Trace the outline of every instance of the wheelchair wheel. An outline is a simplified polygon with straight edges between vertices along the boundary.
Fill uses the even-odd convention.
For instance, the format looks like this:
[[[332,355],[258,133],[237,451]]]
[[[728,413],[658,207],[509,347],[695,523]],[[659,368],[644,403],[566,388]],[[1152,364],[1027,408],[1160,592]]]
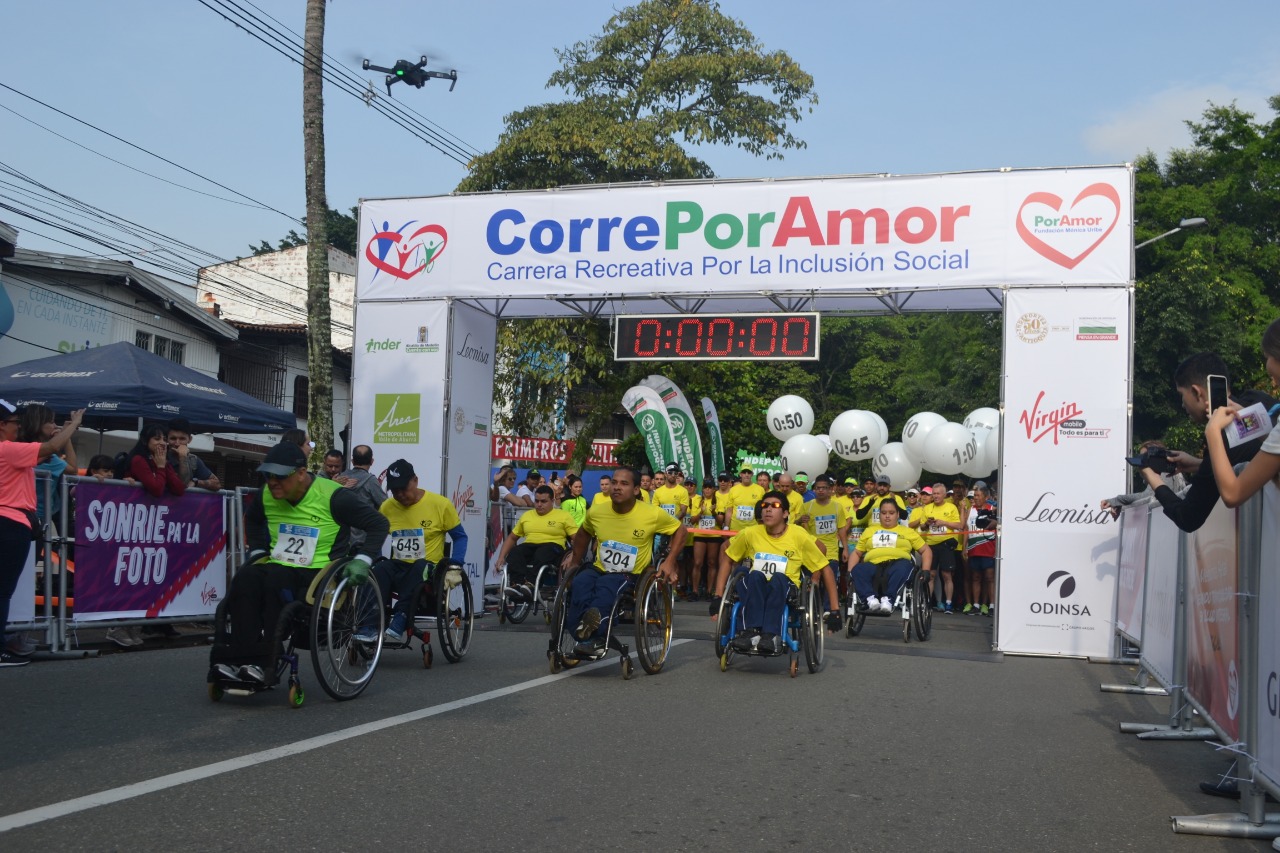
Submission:
[[[554,587],[552,588],[549,597],[544,594],[544,583],[547,579],[556,577],[557,565],[549,564],[540,567],[535,577],[534,584],[534,599],[532,605],[532,612],[542,611],[544,620],[549,625],[551,621],[552,602],[554,598]]]
[[[917,639],[923,642],[929,639],[931,632],[933,610],[929,605],[929,597],[925,573],[918,572],[913,584],[912,613],[912,622]]]
[[[722,670],[727,669],[728,657],[731,653],[729,642],[732,638],[730,634],[732,627],[733,602],[730,595],[730,589],[726,588],[726,595],[722,597],[716,626],[714,639],[715,653],[722,661]]]
[[[384,609],[378,585],[372,582],[353,587],[342,576],[344,561],[339,561],[324,570],[324,574],[314,589],[314,599],[310,616],[309,637],[313,664],[322,687],[333,699],[341,701],[355,698],[367,687],[373,676],[381,654],[384,626]],[[371,644],[355,643],[354,635],[361,625],[367,623],[377,626],[377,641]]]
[[[473,615],[470,585],[462,569],[456,565],[437,567],[436,575],[433,579],[437,599],[436,604],[437,630],[443,655],[451,663],[457,663],[464,657],[469,649],[473,628]]]
[[[550,623],[551,637],[547,651],[551,673],[557,673],[565,669],[575,667],[579,662],[573,651],[575,640],[565,623],[566,619],[572,581],[581,567],[574,567],[567,572],[556,592],[550,611]]]
[[[815,673],[821,667],[824,655],[825,641],[822,621],[818,604],[818,594],[816,588],[810,579],[806,579],[803,584],[801,593],[804,612],[801,621],[801,643],[809,673]]]
[[[502,577],[499,592],[499,623],[508,622],[515,624],[520,624],[525,620],[531,610],[531,602],[518,601],[507,594],[507,590],[511,588],[509,574],[507,569],[504,565],[502,572]]]
[[[660,578],[655,568],[651,567],[642,572],[636,583],[634,613],[636,636],[636,649],[642,666],[647,674],[657,674],[663,668],[672,637],[672,614],[674,602],[674,590]]]
[[[855,637],[859,635],[865,622],[866,614],[856,606],[856,596],[852,588],[852,581],[851,579],[849,592],[846,601],[846,612],[853,611],[848,616],[848,624],[845,635],[849,638]]]

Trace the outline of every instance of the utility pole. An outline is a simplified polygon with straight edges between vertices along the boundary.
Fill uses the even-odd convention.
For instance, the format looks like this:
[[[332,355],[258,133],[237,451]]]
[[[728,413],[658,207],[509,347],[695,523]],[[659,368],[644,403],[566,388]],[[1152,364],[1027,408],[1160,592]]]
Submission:
[[[322,69],[326,0],[307,0],[304,39],[303,78],[303,120],[306,198],[307,260],[308,417],[307,433],[314,444],[310,461],[315,468],[322,464],[323,455],[333,444],[333,423],[331,309],[330,305],[324,134],[323,118]]]

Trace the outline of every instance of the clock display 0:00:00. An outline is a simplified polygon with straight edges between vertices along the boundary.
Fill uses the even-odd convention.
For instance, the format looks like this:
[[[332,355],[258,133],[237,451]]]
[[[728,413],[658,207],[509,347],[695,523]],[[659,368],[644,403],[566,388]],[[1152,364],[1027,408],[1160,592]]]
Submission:
[[[782,314],[621,315],[615,318],[615,360],[818,360],[819,316],[816,312]]]

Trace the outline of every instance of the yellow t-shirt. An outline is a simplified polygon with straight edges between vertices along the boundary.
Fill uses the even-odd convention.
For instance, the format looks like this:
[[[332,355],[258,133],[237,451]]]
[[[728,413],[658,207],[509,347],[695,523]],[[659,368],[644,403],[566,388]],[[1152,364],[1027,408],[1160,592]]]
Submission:
[[[906,505],[902,497],[890,491],[887,495],[867,496],[857,511],[857,515],[854,520],[855,525],[862,520],[864,528],[868,529],[873,526],[879,525],[879,505],[886,500],[891,500],[896,503],[900,511],[900,518],[904,521]]]
[[[773,569],[780,569],[785,562],[785,577],[798,586],[801,580],[801,567],[807,567],[813,572],[819,572],[827,566],[828,560],[817,547],[816,540],[800,527],[789,523],[779,537],[772,537],[763,525],[756,525],[748,528],[731,539],[725,551],[733,563],[750,556],[752,570],[760,570],[772,574]]]
[[[535,509],[522,514],[511,532],[529,544],[543,544],[552,543],[562,545],[578,531],[578,525],[569,513],[561,509],[552,509],[540,516]]]
[[[923,550],[925,546],[924,540],[916,531],[901,525],[888,530],[875,523],[864,532],[857,542],[856,550],[863,554],[866,562],[879,563],[909,558],[912,552]]]
[[[597,493],[593,496],[590,507],[593,507],[602,503],[610,503],[612,499],[610,494],[603,491]]]
[[[653,540],[656,534],[672,534],[682,526],[681,521],[655,507],[637,500],[629,513],[618,514],[611,503],[591,506],[582,528],[597,539],[597,544],[594,565],[602,571],[639,573],[651,564]]]
[[[428,562],[437,563],[444,557],[444,533],[458,526],[461,522],[453,503],[442,496],[425,491],[423,497],[415,504],[407,508],[392,498],[385,499],[379,510],[389,520],[391,552],[392,559],[409,562],[425,558]]]
[[[809,533],[824,544],[829,559],[836,559],[839,546],[839,532],[847,526],[848,519],[843,505],[833,498],[825,506],[818,503],[816,499],[805,504],[805,513],[810,517],[805,527]]]
[[[729,496],[730,505],[726,509],[730,530],[741,530],[756,524],[755,515],[756,504],[762,499],[765,493],[763,489],[754,483],[748,486],[737,483],[730,489]]]
[[[854,509],[852,500],[849,496],[843,495],[834,495],[832,499],[835,502],[840,504],[844,509],[847,517],[852,518]]]
[[[717,501],[715,496],[708,499],[699,494],[693,496],[693,500],[689,510],[689,526],[699,530],[714,530],[718,529],[716,517],[716,507]],[[715,534],[705,534],[693,533],[694,537],[700,539],[719,539]]]
[[[670,487],[664,485],[657,488],[654,493],[653,505],[658,507],[679,520],[683,520],[690,504],[688,490],[682,485]]]
[[[786,492],[789,504],[789,516],[792,523],[799,523],[799,519],[804,515],[805,509],[805,502],[802,494],[794,490],[787,493]]]
[[[940,506],[932,502],[916,508],[912,515],[912,520],[920,519],[916,529],[922,533],[926,544],[933,545],[950,541],[956,538],[956,531],[942,526],[939,522],[960,522],[959,512],[953,503],[944,501]]]

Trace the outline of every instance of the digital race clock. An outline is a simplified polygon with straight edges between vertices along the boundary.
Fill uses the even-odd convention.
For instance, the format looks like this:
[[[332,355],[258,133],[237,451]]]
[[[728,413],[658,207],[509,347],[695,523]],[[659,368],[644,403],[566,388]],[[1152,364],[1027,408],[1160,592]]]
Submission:
[[[819,356],[819,315],[815,313],[765,314],[729,314],[703,313],[684,315],[625,315],[615,317],[614,358],[620,360],[816,360]]]

